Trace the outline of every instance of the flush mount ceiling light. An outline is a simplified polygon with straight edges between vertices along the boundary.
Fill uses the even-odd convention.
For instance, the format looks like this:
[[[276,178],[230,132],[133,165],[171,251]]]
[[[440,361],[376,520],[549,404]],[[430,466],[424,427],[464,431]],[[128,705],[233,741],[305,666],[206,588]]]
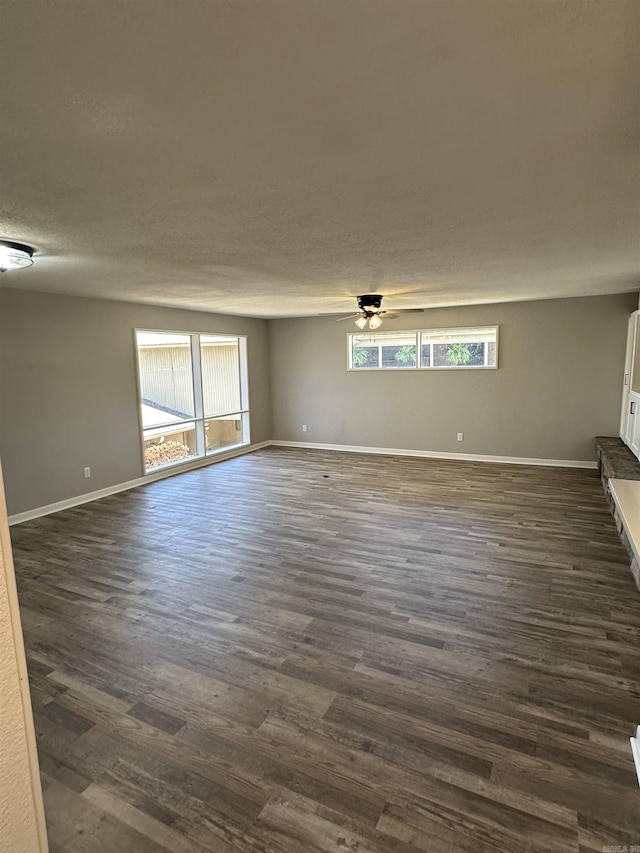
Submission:
[[[0,240],[0,272],[27,268],[33,264],[33,249],[28,245],[12,241]]]

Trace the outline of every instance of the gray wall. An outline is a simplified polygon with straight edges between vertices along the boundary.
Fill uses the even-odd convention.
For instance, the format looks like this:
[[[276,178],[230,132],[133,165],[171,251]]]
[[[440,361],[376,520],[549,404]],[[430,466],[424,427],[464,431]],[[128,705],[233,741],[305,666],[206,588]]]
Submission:
[[[431,310],[386,323],[381,330],[449,327],[499,324],[499,370],[395,371],[347,371],[347,333],[357,331],[351,322],[338,323],[331,317],[270,321],[273,439],[431,451],[572,460],[594,460],[593,437],[597,434],[618,435],[627,318],[637,305],[637,294],[500,304]],[[464,442],[457,442],[456,433],[464,432]]]
[[[133,333],[133,328],[240,334],[248,337],[249,386],[252,444],[271,438],[268,336],[267,321],[140,305],[5,289],[0,290],[0,450],[10,515],[135,479],[143,475],[141,456]],[[84,480],[83,467],[91,465],[92,477]]]
[[[269,321],[5,289],[0,291],[0,441],[10,513],[14,514],[142,476],[133,339],[133,328],[247,334],[248,344],[252,443],[274,439],[446,452],[575,460],[593,460],[593,435],[618,433],[627,316],[637,307],[637,294],[430,310],[383,326],[392,329],[497,324],[501,327],[498,371],[447,371],[349,372],[346,368],[346,335],[353,327],[332,317]],[[92,466],[92,479],[82,477],[85,465]],[[465,442],[456,442],[456,432],[465,432]]]

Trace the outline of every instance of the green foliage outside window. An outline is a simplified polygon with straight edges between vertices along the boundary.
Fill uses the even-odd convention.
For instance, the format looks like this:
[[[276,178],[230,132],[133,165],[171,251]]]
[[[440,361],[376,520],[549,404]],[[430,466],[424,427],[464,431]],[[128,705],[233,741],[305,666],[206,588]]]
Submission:
[[[357,345],[353,347],[352,356],[352,362],[354,366],[362,366],[367,363],[368,357],[368,353],[366,349],[361,346]]]
[[[415,364],[416,358],[416,350],[415,345],[407,345],[402,346],[396,351],[395,356],[396,361],[406,364]]]
[[[471,352],[468,344],[458,343],[454,343],[449,346],[447,353],[447,360],[450,365],[464,365],[468,364],[471,358]]]

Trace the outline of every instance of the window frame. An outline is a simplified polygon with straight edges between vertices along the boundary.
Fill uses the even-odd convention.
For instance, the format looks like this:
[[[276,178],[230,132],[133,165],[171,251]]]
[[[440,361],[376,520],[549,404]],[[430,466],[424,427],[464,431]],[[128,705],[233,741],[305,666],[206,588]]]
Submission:
[[[370,367],[354,367],[352,361],[352,339],[367,334],[377,334],[369,332],[348,332],[346,341],[347,347],[347,371],[356,373],[369,372],[394,373],[402,371],[434,371],[469,370],[473,371],[488,370],[497,370],[499,366],[499,325],[490,324],[488,325],[433,328],[406,330],[397,330],[397,336],[408,335],[413,336],[416,354],[415,365],[401,365],[391,368],[382,366],[381,345],[380,343],[380,366]],[[458,333],[464,331],[472,332],[476,330],[495,330],[495,336],[496,354],[495,365],[448,365],[436,366],[432,364],[428,365],[421,365],[421,337],[423,333],[432,334]],[[377,333],[380,335],[391,335],[395,333],[386,331]]]
[[[247,336],[223,332],[200,332],[165,329],[133,327],[133,336],[140,449],[143,477],[151,476],[168,469],[186,468],[203,463],[212,457],[250,444],[250,420],[247,353]],[[159,465],[147,470],[145,460],[145,431],[142,414],[142,394],[140,370],[140,357],[138,341],[138,333],[188,336],[189,340],[194,408],[194,416],[177,423],[173,422],[157,424],[152,429],[161,429],[165,426],[168,431],[178,432],[181,425],[190,426],[195,425],[197,455],[188,458]],[[201,338],[210,336],[233,339],[238,341],[240,409],[211,416],[204,416],[204,399],[201,348]],[[206,422],[227,418],[232,415],[238,415],[242,426],[241,430],[242,440],[234,444],[207,451],[205,430]]]

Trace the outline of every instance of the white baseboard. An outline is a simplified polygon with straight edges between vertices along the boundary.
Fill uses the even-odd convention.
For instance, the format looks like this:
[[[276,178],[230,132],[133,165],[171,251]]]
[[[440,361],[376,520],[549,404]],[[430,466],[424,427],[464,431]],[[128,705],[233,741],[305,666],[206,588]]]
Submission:
[[[329,444],[304,442],[271,440],[270,445],[275,446],[290,447],[361,453],[445,459],[445,460],[474,461],[493,463],[555,467],[563,467],[589,469],[597,469],[597,461],[565,460],[485,455],[414,450],[406,449]]]
[[[242,455],[253,452],[270,445],[271,441],[265,441],[260,443],[238,447],[231,450],[207,457],[198,459],[180,466],[173,466],[139,478],[36,508],[9,516],[9,522],[10,526],[70,508],[153,482]]]

